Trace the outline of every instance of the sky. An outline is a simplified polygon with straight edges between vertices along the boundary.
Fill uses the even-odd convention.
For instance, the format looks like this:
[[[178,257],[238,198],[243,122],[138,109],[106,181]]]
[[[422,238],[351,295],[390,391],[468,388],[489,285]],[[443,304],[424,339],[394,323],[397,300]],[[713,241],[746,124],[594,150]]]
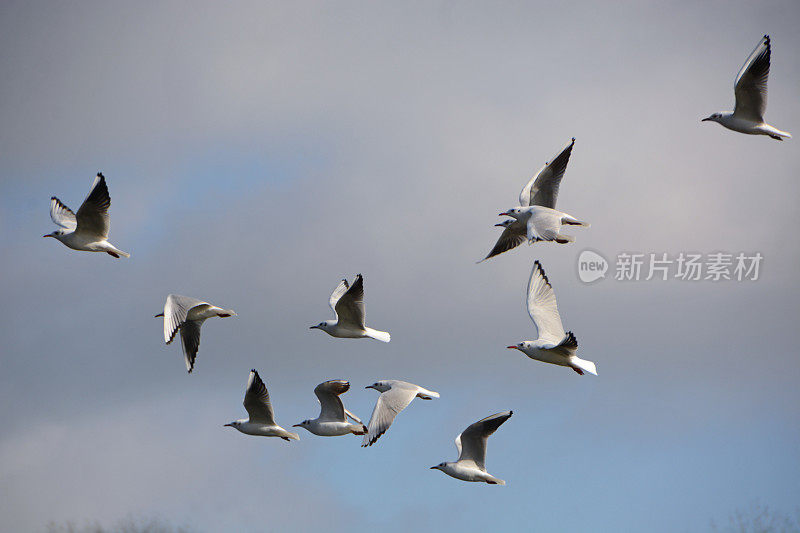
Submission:
[[[755,502],[791,514],[800,501],[800,361],[796,345],[800,243],[790,232],[800,224],[797,141],[741,135],[699,119],[733,107],[733,77],[763,34],[770,33],[773,48],[766,121],[800,135],[800,6],[795,2],[320,2],[83,2],[59,3],[7,1],[0,6],[0,289],[4,310],[0,330],[0,530],[41,531],[48,522],[114,521],[128,516],[155,517],[200,531],[408,530],[591,531],[701,532]],[[438,401],[414,401],[375,446],[363,449],[358,437],[322,438],[303,431],[299,443],[246,436],[222,425],[246,415],[241,403],[249,369],[256,368],[269,388],[278,423],[286,427],[318,414],[313,388],[326,379],[349,379],[345,407],[368,419],[377,394],[363,387],[381,378],[407,380],[442,394]],[[476,265],[495,242],[497,213],[515,206],[521,186],[573,137],[577,139],[559,194],[558,207],[593,225],[566,230],[577,240],[568,246],[538,242]],[[505,346],[536,337],[523,300],[533,260],[540,259],[554,287],[565,327],[577,335],[580,355],[597,363],[598,378],[533,361]],[[612,265],[619,253],[762,253],[758,281],[616,281]],[[54,230],[47,212],[51,195],[77,210],[98,171],[105,173],[112,200],[110,241],[132,258],[76,252],[41,236]],[[164,346],[159,313],[168,293],[186,294],[236,311],[239,316],[206,322],[194,373],[187,375],[178,345]],[[515,413],[489,440],[487,469],[507,486],[462,483],[428,467],[457,458],[452,439],[470,423],[508,408]],[[392,332],[392,343],[332,338],[307,326],[331,318],[327,298],[341,278],[363,273],[368,326]],[[577,257],[588,248],[612,262],[607,278],[588,285],[577,279]]]

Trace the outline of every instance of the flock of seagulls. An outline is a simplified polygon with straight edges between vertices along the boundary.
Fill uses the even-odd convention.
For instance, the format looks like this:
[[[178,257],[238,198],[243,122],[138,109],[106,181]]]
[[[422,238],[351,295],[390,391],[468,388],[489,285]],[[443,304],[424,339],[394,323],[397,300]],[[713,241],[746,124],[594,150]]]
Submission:
[[[516,248],[526,241],[530,244],[541,241],[565,244],[573,242],[574,237],[561,233],[563,225],[590,227],[587,223],[556,209],[557,196],[575,143],[574,137],[553,159],[545,164],[521,190],[518,206],[499,214],[510,217],[497,225],[504,229],[495,245],[481,262]],[[292,425],[319,436],[329,437],[353,434],[362,437],[361,447],[372,446],[389,429],[397,415],[415,399],[430,400],[440,397],[439,393],[405,381],[386,379],[366,386],[380,393],[367,425],[345,408],[341,398],[351,387],[347,380],[328,380],[316,386],[314,392],[320,404],[320,416]],[[537,339],[508,346],[535,360],[570,368],[580,375],[597,375],[596,363],[577,357],[578,342],[574,334],[564,329],[553,288],[539,260],[533,263],[527,289],[527,310],[537,330]],[[50,217],[60,229],[46,235],[77,251],[104,252],[116,258],[131,256],[108,242],[110,198],[104,175],[98,172],[87,197],[75,213],[56,197],[51,198]],[[780,141],[792,136],[764,122],[771,49],[770,38],[765,35],[738,73],[735,84],[736,105],[733,113],[716,113],[702,120],[717,122],[730,130],[753,135],[767,135]],[[162,312],[154,316],[163,318],[164,341],[168,346],[179,332],[187,372],[192,373],[199,348],[201,326],[208,318],[236,316],[236,312],[191,297],[169,294]],[[470,425],[455,439],[459,459],[431,467],[459,480],[504,485],[505,481],[487,473],[485,464],[487,439],[513,415],[512,410],[488,416]],[[321,330],[335,338],[369,338],[388,343],[391,339],[390,333],[366,327],[363,277],[359,273],[351,285],[344,278],[329,297],[329,304],[336,318],[309,327]],[[268,389],[254,368],[249,375],[243,404],[249,416],[224,425],[247,435],[277,437],[287,441],[300,440],[300,436],[277,425]]]

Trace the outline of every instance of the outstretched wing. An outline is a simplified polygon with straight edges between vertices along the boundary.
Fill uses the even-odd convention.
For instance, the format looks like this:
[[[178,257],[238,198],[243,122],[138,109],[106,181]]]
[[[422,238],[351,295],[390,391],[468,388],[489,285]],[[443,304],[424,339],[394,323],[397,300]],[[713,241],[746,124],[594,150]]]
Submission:
[[[76,213],[77,227],[76,231],[83,232],[87,234],[96,236],[107,239],[109,230],[109,220],[108,209],[110,205],[110,197],[103,173],[98,173],[94,181],[92,188],[87,197]]]
[[[273,411],[268,390],[255,369],[250,372],[243,404],[248,414],[251,421],[263,422],[268,425],[275,425]]]
[[[170,344],[178,330],[184,323],[190,310],[199,305],[211,305],[205,302],[192,298],[174,294],[169,294],[166,300],[164,308],[164,339],[166,344]]]
[[[182,347],[188,373],[192,372],[196,357],[198,352],[200,341],[201,321],[186,321],[180,328],[180,332]]]
[[[396,416],[409,405],[416,395],[417,389],[394,387],[380,395],[371,416],[368,426],[368,431],[362,442],[362,446],[371,446],[382,435],[387,431]]]
[[[51,197],[50,212],[51,219],[56,224],[68,230],[74,231],[77,226],[77,222],[75,213],[59,200],[56,196]]]
[[[485,471],[485,461],[486,449],[488,437],[492,434],[507,420],[512,416],[513,411],[506,411],[489,416],[468,426],[461,434],[456,437],[455,442],[457,449],[459,453],[458,462],[472,462],[481,470]]]
[[[545,164],[539,172],[525,185],[520,194],[519,201],[521,206],[526,207],[534,205],[538,205],[554,209],[556,202],[561,180],[564,174],[576,139],[572,138],[571,142],[550,162]]]
[[[335,305],[335,310],[340,324],[362,329],[365,329],[365,312],[363,299],[364,295],[363,282],[362,274],[358,274],[353,283],[339,299]]]
[[[493,248],[485,258],[481,262],[512,249],[524,243],[526,239],[526,227],[519,224],[511,224],[504,229]]]
[[[343,380],[329,380],[318,385],[314,390],[315,394],[320,402],[321,410],[319,418],[326,421],[346,421],[345,413],[345,409],[339,395],[348,391],[350,387],[350,382]]]
[[[734,112],[734,116],[758,122],[763,122],[763,116],[766,109],[767,99],[767,84],[770,65],[771,48],[769,35],[765,35],[750,55],[738,73],[734,86],[736,102]]]
[[[349,287],[349,285],[346,279],[342,279],[339,284],[332,293],[329,300],[329,305],[336,315],[336,305],[339,300]]]
[[[537,329],[539,340],[551,342],[557,344],[564,338],[565,334],[557,306],[555,294],[539,261],[534,262],[527,290],[527,306],[529,314]]]

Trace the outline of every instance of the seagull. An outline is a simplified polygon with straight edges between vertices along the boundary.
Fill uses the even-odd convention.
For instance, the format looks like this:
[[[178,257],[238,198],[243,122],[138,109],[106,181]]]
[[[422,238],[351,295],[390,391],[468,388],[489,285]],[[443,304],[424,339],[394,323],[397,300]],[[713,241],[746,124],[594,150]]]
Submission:
[[[336,320],[327,320],[314,326],[310,326],[310,329],[319,329],[334,337],[345,338],[371,338],[388,343],[391,338],[389,333],[370,328],[365,325],[365,312],[363,299],[364,295],[362,274],[358,274],[351,287],[344,278],[330,296],[329,304],[335,315]]]
[[[505,411],[487,417],[472,424],[456,437],[455,443],[459,456],[456,462],[444,462],[429,468],[440,470],[446,474],[457,479],[473,482],[485,482],[489,484],[505,485],[505,481],[497,478],[486,472],[485,465],[486,448],[488,437],[494,433],[502,424],[512,416],[513,411]]]
[[[220,308],[203,301],[188,297],[175,294],[171,294],[167,297],[163,312],[155,315],[156,318],[164,316],[164,341],[168,346],[173,340],[177,331],[180,330],[182,344],[186,367],[189,373],[192,372],[200,341],[200,330],[203,323],[208,318],[217,316],[223,318],[237,315],[233,310]]]
[[[374,389],[381,393],[373,410],[368,426],[368,431],[362,442],[362,447],[371,446],[380,436],[384,434],[392,423],[397,414],[407,407],[416,396],[426,401],[440,397],[439,393],[425,389],[414,384],[397,380],[380,380],[366,387]]]
[[[312,420],[308,419],[292,427],[301,427],[316,435],[323,436],[337,436],[349,434],[365,435],[368,431],[360,419],[344,408],[342,401],[339,396],[349,390],[350,382],[343,380],[329,380],[318,385],[314,390],[321,406],[320,416]],[[353,425],[347,421],[348,417],[357,423]]]
[[[243,404],[249,415],[248,419],[240,419],[224,425],[226,427],[232,427],[245,434],[258,436],[279,437],[287,441],[291,440],[300,440],[298,434],[290,432],[279,426],[274,421],[274,415],[268,391],[256,370],[251,369]]]
[[[790,133],[779,130],[764,122],[763,116],[766,109],[767,99],[767,84],[770,66],[771,46],[769,35],[765,35],[750,55],[738,73],[734,86],[735,94],[735,107],[733,113],[715,113],[700,121],[715,121],[728,129],[747,134],[756,135],[766,135],[781,142],[784,137],[791,138]]]
[[[524,225],[526,232],[525,236],[530,243],[538,241],[554,241],[560,244],[574,243],[574,237],[559,233],[563,225],[575,225],[583,227],[590,227],[589,223],[577,219],[569,214],[546,207],[533,205],[535,206],[513,208],[499,215],[511,216],[518,224]]]
[[[82,251],[99,252],[105,252],[116,258],[122,256],[129,258],[130,254],[120,250],[107,241],[110,224],[108,209],[110,205],[110,197],[103,173],[98,172],[88,195],[76,213],[69,208],[56,197],[51,197],[50,214],[52,221],[63,228],[42,236],[55,238],[71,249]]]
[[[571,368],[581,376],[585,371],[597,376],[595,363],[580,358],[575,355],[578,345],[576,338],[571,331],[565,333],[558,310],[554,291],[538,259],[534,264],[528,285],[527,298],[528,312],[538,331],[538,339],[534,341],[524,341],[516,345],[508,346],[507,349],[516,349],[526,354],[528,358]]]
[[[521,207],[540,206],[554,209],[561,181],[564,175],[576,138],[572,138],[571,142],[551,161],[546,163],[528,182],[520,192],[519,201]],[[515,217],[495,225],[505,228],[491,251],[481,262],[518,246],[527,240],[527,230],[526,221]]]

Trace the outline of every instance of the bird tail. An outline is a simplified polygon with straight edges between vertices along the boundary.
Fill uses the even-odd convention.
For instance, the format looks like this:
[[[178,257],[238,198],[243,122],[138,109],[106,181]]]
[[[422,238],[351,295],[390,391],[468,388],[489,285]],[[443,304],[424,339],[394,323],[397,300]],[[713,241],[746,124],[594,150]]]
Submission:
[[[286,431],[285,435],[281,437],[285,440],[289,441],[290,439],[293,440],[300,440],[299,434]]]
[[[578,357],[573,356],[570,361],[571,366],[580,370],[588,372],[594,375],[597,375],[596,367],[595,363],[587,360],[584,360]]]
[[[386,343],[390,342],[391,338],[390,334],[387,332],[380,331],[367,327],[365,331],[366,336]]]
[[[581,221],[569,215],[564,214],[561,219],[561,223],[567,225],[574,225],[584,227],[588,227],[591,225],[585,221]]]
[[[106,252],[114,257],[119,258],[119,256],[124,256],[122,257],[129,258],[130,254],[121,250],[120,250],[113,246],[109,245],[111,249],[105,249]]]
[[[504,485],[507,483],[503,480],[492,476],[486,481],[488,484],[497,485]]]
[[[425,389],[420,388],[419,392],[417,394],[420,398],[426,400],[430,400],[436,398],[440,398],[440,394],[434,391],[432,391]]]

